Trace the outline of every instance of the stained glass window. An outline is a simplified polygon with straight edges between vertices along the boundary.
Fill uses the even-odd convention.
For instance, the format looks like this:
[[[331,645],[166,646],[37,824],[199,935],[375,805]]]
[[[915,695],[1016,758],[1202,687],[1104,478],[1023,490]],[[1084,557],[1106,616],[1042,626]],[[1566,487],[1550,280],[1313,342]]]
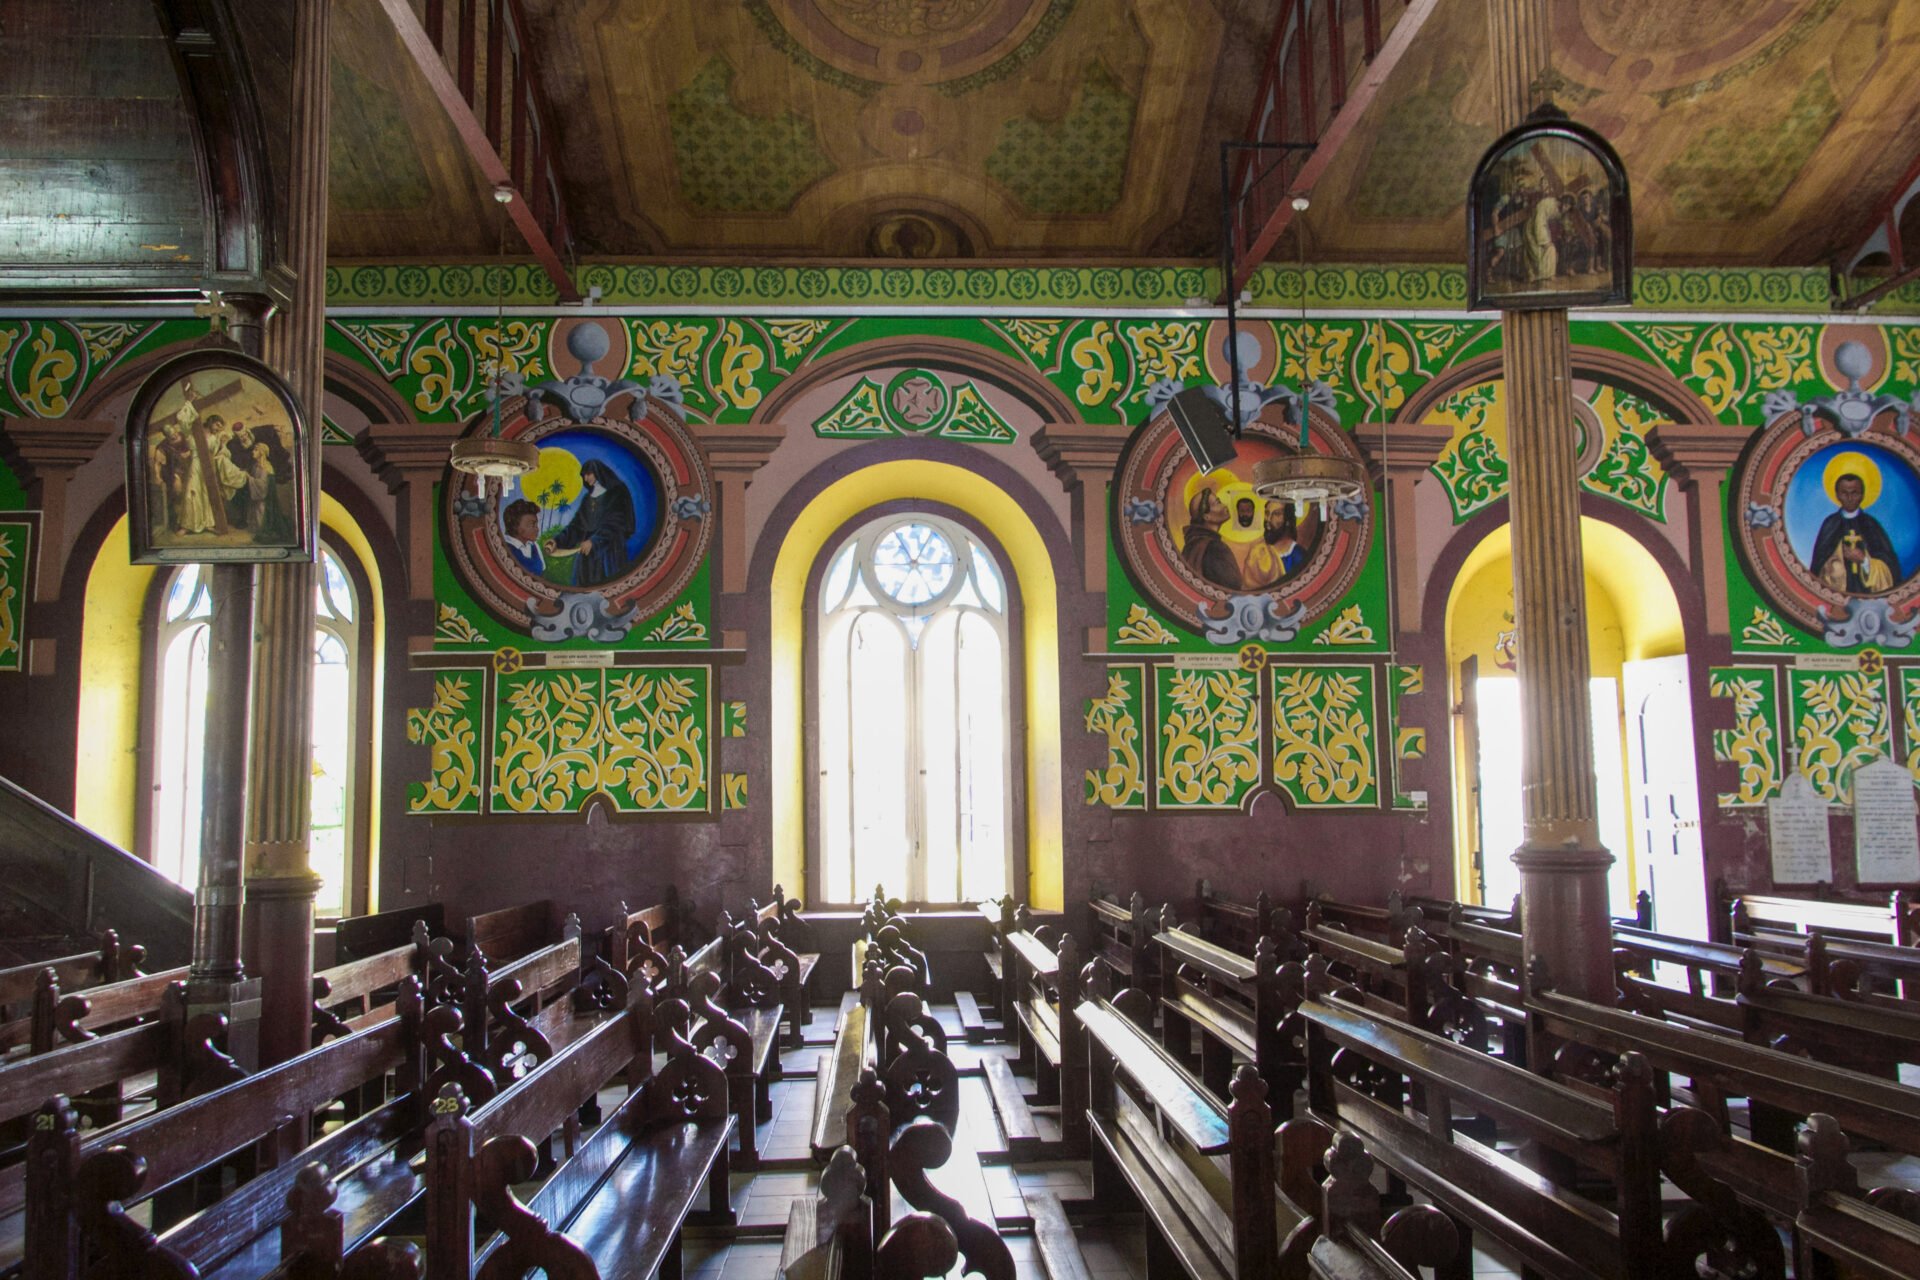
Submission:
[[[931,515],[887,516],[860,529],[835,551],[823,576],[817,622],[821,895],[826,902],[855,902],[880,883],[891,893],[916,902],[963,902],[1003,893],[1008,883],[1010,771],[1009,650],[1004,579],[985,546],[962,527]]]

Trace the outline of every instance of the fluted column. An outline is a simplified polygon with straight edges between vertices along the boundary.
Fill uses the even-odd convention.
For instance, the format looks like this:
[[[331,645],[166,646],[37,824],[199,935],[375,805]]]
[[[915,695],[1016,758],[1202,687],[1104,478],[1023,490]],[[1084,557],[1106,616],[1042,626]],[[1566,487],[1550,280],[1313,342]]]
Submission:
[[[1529,962],[1542,960],[1554,989],[1611,1005],[1614,998],[1607,871],[1613,859],[1599,844],[1591,731],[1588,644],[1567,313],[1558,309],[1502,313],[1511,472],[1510,497],[1522,736],[1523,845],[1512,856],[1521,876],[1525,944]],[[1538,87],[1550,69],[1551,27],[1547,0],[1488,0],[1497,115],[1502,129],[1518,124],[1545,95]]]
[[[318,547],[314,563],[263,566],[258,570],[254,618],[254,695],[247,837],[248,955],[262,982],[261,1062],[270,1066],[310,1048],[313,902],[319,883],[309,867],[312,748],[312,675]],[[268,363],[287,372],[310,425],[308,512],[317,522],[323,378],[330,22],[332,0],[299,0],[295,9],[288,255],[295,279],[290,304],[267,331]]]

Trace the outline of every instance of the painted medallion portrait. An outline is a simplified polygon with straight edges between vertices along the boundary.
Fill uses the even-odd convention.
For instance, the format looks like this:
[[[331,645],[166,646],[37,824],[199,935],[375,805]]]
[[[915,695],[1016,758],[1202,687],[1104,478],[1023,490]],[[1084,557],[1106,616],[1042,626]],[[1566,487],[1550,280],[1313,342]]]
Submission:
[[[548,643],[581,638],[616,643],[636,623],[663,608],[693,580],[710,544],[713,491],[704,458],[676,411],[680,386],[671,379],[636,380],[623,376],[628,364],[627,335],[617,322],[588,319],[557,327],[549,367],[577,371],[532,385],[514,374],[503,378],[497,434],[537,445],[537,465],[527,474],[485,480],[459,475],[443,489],[443,515],[455,571],[474,598],[501,623]],[[490,410],[475,418],[467,435],[493,434],[496,416]]]
[[[1233,462],[1203,473],[1187,450],[1169,414],[1161,413],[1135,433],[1121,455],[1113,492],[1112,535],[1123,566],[1139,590],[1177,622],[1219,644],[1290,639],[1301,625],[1322,613],[1354,585],[1370,545],[1374,509],[1371,503],[1297,504],[1264,497],[1254,488],[1254,469],[1262,460],[1295,454],[1299,428],[1284,421],[1284,409],[1274,404],[1246,426]],[[1350,436],[1317,407],[1310,415],[1310,436],[1315,452],[1358,458]]]
[[[1851,597],[1885,595],[1907,581],[1920,566],[1920,481],[1905,460],[1890,450],[1870,443],[1844,443],[1823,448],[1803,461],[1786,489],[1785,524],[1788,540],[1803,564],[1829,590]]]
[[[237,353],[202,352],[163,365],[135,397],[127,423],[129,511],[135,563],[301,560],[310,554],[306,515],[306,439],[291,392],[267,367]]]
[[[1910,435],[1912,405],[1873,390],[1875,354],[1856,341],[1822,349],[1822,364],[1839,393],[1803,402],[1791,391],[1775,393],[1766,403],[1773,422],[1751,442],[1729,502],[1739,549],[1755,584],[1783,616],[1838,648],[1867,644],[1906,649],[1920,632],[1920,451]]]
[[[1622,303],[1630,300],[1631,222],[1625,175],[1601,136],[1558,116],[1535,120],[1505,135],[1483,158],[1472,182],[1470,201],[1470,306],[1515,309]]]

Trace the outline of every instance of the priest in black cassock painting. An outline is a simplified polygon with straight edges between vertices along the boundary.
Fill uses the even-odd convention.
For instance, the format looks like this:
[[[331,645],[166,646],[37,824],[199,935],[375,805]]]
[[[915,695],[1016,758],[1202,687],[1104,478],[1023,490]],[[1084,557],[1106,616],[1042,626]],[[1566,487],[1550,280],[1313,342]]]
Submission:
[[[628,488],[605,463],[590,459],[581,468],[583,495],[571,519],[553,540],[557,550],[574,552],[572,584],[577,587],[597,586],[614,580],[624,574],[633,561],[627,546],[636,528],[635,508]]]
[[[1890,538],[1876,518],[1862,509],[1867,490],[1863,478],[1847,471],[1836,478],[1832,491],[1839,509],[1826,517],[1818,531],[1809,567],[1831,588],[1849,595],[1875,595],[1889,591],[1904,578],[1899,558]]]

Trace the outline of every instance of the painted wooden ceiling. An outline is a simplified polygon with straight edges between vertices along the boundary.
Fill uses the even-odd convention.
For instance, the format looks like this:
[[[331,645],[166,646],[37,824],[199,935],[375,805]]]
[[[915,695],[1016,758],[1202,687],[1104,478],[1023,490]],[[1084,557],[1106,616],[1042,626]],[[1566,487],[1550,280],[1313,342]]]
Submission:
[[[579,253],[590,256],[681,255],[705,258],[918,256],[1176,258],[1218,253],[1217,141],[1241,135],[1278,0],[524,0]],[[1642,263],[1802,264],[1824,261],[1860,233],[1920,146],[1920,3],[1909,0],[1552,0],[1561,103],[1616,141],[1635,183],[1637,242]],[[1317,260],[1458,261],[1464,254],[1463,194],[1473,162],[1494,135],[1484,0],[1444,0],[1318,189],[1303,223],[1307,255]],[[500,229],[481,181],[373,0],[343,0],[336,28],[332,251],[342,259],[488,255]]]

